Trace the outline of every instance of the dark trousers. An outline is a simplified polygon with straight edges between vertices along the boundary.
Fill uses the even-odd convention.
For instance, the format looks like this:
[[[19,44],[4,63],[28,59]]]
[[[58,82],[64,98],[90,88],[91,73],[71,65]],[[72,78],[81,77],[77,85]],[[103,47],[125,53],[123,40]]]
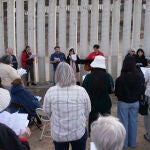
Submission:
[[[29,75],[30,73],[30,77],[31,83],[34,83],[34,72],[33,65],[26,65],[26,68],[25,68],[27,72],[26,77],[26,81],[29,82]]]
[[[71,144],[72,148],[72,150],[86,150],[86,146],[87,134],[87,130],[86,130],[84,135],[78,140],[65,142],[58,142],[54,141],[55,150],[69,150],[69,144]]]

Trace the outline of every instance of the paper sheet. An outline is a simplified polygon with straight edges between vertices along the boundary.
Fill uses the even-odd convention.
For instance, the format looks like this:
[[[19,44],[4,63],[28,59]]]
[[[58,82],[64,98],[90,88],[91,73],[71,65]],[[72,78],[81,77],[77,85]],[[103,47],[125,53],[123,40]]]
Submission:
[[[22,68],[18,68],[20,69],[17,69],[18,74],[21,76],[24,76],[22,75],[27,74],[27,71],[24,69]]]
[[[76,54],[72,54],[71,57],[75,62],[77,59],[77,55]]]
[[[94,143],[92,142],[90,142],[90,150],[97,150],[97,149]]]
[[[34,58],[38,56],[36,54],[32,54],[31,56],[30,54],[30,58]]]
[[[5,111],[4,111],[0,113],[0,122],[6,125],[12,129],[18,136],[20,132],[21,129],[23,133],[25,131],[27,126],[29,122],[28,118],[27,120],[28,114],[21,113],[15,112],[17,113],[10,114],[9,112]]]

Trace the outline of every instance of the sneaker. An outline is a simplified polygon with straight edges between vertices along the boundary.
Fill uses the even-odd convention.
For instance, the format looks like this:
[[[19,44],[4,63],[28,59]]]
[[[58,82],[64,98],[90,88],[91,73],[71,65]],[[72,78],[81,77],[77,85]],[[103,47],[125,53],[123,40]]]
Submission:
[[[144,134],[144,139],[145,139],[149,142],[150,142],[150,138],[146,135],[148,134]]]
[[[38,84],[32,83],[31,84],[31,85],[36,86]]]

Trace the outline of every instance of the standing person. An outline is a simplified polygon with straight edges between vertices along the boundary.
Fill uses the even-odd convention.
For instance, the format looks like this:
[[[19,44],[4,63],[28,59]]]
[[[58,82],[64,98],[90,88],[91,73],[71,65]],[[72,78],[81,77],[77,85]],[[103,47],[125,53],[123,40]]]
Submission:
[[[148,64],[147,59],[145,57],[144,50],[140,48],[139,48],[136,53],[136,65],[140,67],[146,67]]]
[[[3,150],[30,150],[29,144],[28,141],[28,137],[29,137],[31,133],[29,128],[25,128],[27,129],[23,132],[20,132],[19,136],[17,136],[15,132],[6,125],[5,125],[1,123],[0,124],[0,149]],[[10,102],[10,95],[8,90],[1,88],[0,89],[0,116],[4,117],[3,116],[3,112],[5,112],[5,110],[8,106]]]
[[[96,45],[93,45],[93,49],[94,51],[88,54],[88,57],[87,55],[84,65],[85,63],[84,68],[86,71],[90,71],[91,69],[90,64],[94,59],[96,56],[101,55],[99,56],[104,56],[103,52],[100,51],[100,46],[98,44],[94,44]]]
[[[69,150],[69,143],[71,144],[72,148],[72,150],[86,150],[87,131],[86,128],[86,120],[88,117],[89,113],[91,110],[91,105],[89,97],[85,89],[77,85],[76,86],[76,81],[75,76],[73,70],[70,65],[64,62],[60,62],[56,70],[55,77],[56,85],[48,89],[44,98],[44,102],[43,107],[44,111],[50,116],[51,120],[51,135],[53,139],[55,148],[55,150]]]
[[[21,78],[17,72],[18,71],[11,66],[11,61],[12,57],[10,55],[6,54],[4,55],[0,58],[0,73],[1,83],[4,88],[8,89],[11,87],[11,83],[14,82],[12,81],[18,78]]]
[[[149,107],[148,111],[148,115],[144,116],[144,122],[146,133],[145,135],[144,133],[144,138],[148,141],[150,142],[150,67],[145,73],[145,78],[146,86],[145,97],[148,101]]]
[[[25,70],[26,69],[27,72],[26,77],[27,85],[28,87],[30,82],[29,81],[29,73],[30,75],[31,85],[35,85],[34,86],[36,85],[34,81],[34,62],[33,64],[34,60],[34,57],[32,57],[32,53],[30,47],[31,46],[25,46],[27,47],[23,50],[21,58],[22,60],[22,66]]]
[[[7,48],[6,50],[6,54],[7,54],[11,55],[12,59],[12,67],[16,69],[16,71],[18,67],[18,63],[16,57],[13,53],[13,49],[11,48]]]
[[[128,147],[132,147],[132,148],[136,147],[137,128],[137,124],[139,105],[139,101],[144,90],[144,81],[143,77],[138,71],[136,67],[136,63],[134,58],[132,57],[128,57],[123,61],[123,65],[121,70],[121,74],[116,80],[115,89],[115,93],[118,99],[117,110],[117,115],[120,120],[123,124],[126,130],[126,138],[124,144],[124,148]]]
[[[133,49],[130,49],[125,57],[131,56],[135,57],[136,56],[135,51],[136,53],[136,49],[135,48],[131,48]]]
[[[79,85],[80,85],[80,76],[79,67],[77,62],[79,59],[78,55],[76,54],[75,53],[74,48],[70,48],[69,51],[67,58],[67,60],[66,60],[69,65],[73,68],[75,74],[76,80],[76,84]]]
[[[66,58],[64,53],[60,51],[60,47],[59,46],[55,46],[54,49],[55,51],[52,55],[51,53],[50,59],[50,63],[53,64],[53,68],[54,72],[53,79],[54,81],[55,76],[55,72],[57,67],[60,62],[66,61]],[[54,83],[55,85],[55,82]]]
[[[103,115],[107,115],[110,114],[112,105],[111,100],[109,96],[110,90],[112,85],[110,79],[112,79],[110,75],[106,72],[105,57],[101,56],[96,56],[94,60],[90,65],[92,69],[91,68],[91,73],[87,74],[83,82],[83,85],[82,85],[86,90],[89,95],[91,102],[92,109],[91,110],[89,117],[89,130],[90,132],[90,127],[92,122],[96,120],[98,118],[99,114]]]

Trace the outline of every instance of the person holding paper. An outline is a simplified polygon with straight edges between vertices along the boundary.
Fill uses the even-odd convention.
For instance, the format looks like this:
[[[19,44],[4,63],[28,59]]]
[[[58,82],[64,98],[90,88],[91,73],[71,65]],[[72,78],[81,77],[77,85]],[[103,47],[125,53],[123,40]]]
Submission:
[[[67,60],[66,60],[69,65],[73,68],[76,78],[76,84],[79,85],[80,85],[80,76],[79,67],[77,61],[78,59],[79,61],[79,58],[77,54],[75,53],[74,48],[70,48],[69,51],[67,58]]]
[[[59,46],[55,46],[54,49],[55,51],[52,55],[51,53],[50,59],[50,63],[53,64],[53,71],[54,69],[53,79],[54,85],[55,83],[54,79],[55,77],[55,72],[57,67],[60,62],[66,61],[66,57],[64,53],[60,51],[60,47]]]
[[[4,124],[0,121],[0,149],[5,150],[30,150],[29,144],[28,142],[28,138],[31,134],[31,132],[29,128],[26,128],[25,131],[21,130],[20,129],[20,134],[17,136],[15,132],[14,133],[13,129],[9,128],[8,126]],[[1,88],[0,89],[0,116],[3,114],[1,113],[5,111],[5,110],[8,106],[10,102],[10,95],[8,90]],[[14,122],[14,124],[16,123],[18,122]]]
[[[42,122],[41,121],[38,117],[35,111],[36,108],[41,108],[41,105],[37,98],[29,91],[27,90],[23,87],[23,83],[21,79],[17,79],[12,82],[12,87],[10,88],[11,102],[11,103],[9,107],[10,112],[13,113],[18,111],[20,113],[27,113],[30,121],[31,117],[35,117],[37,121],[37,124],[39,127],[42,126]]]
[[[29,83],[31,82],[32,83],[30,84],[35,86],[36,85],[34,79],[34,62],[33,64],[34,60],[34,57],[37,55],[33,54],[32,53],[30,47],[31,46],[25,46],[27,47],[23,50],[21,58],[22,60],[22,66],[25,70],[26,69],[27,72],[26,77],[27,86],[29,86]],[[29,73],[30,75],[30,80],[32,80],[29,82]]]

